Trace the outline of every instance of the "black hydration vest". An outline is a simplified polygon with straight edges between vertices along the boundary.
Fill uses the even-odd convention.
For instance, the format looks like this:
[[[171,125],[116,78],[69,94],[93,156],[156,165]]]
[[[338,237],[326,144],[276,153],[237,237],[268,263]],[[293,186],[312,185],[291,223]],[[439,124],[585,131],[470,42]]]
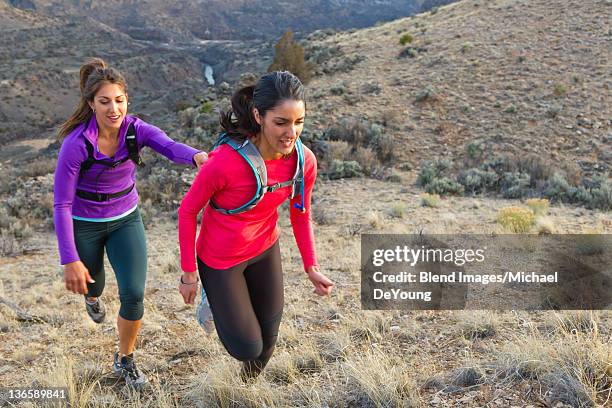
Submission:
[[[88,155],[87,159],[81,163],[80,170],[81,175],[91,168],[93,164],[99,164],[110,168],[114,168],[130,159],[139,167],[143,167],[144,163],[139,153],[135,129],[133,123],[130,124],[126,133],[125,140],[128,151],[128,156],[120,160],[115,161],[101,160],[94,159],[94,146],[84,137]],[[99,193],[76,189],[76,195],[82,198],[93,201],[102,202],[126,195],[134,188],[134,184],[124,190],[114,193]]]

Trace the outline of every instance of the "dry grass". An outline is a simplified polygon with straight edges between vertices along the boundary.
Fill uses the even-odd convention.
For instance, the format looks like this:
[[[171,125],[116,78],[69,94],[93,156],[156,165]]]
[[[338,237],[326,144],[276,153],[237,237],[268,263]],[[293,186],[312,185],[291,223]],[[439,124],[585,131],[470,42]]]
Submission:
[[[185,402],[189,405],[193,406],[226,408],[233,407],[257,407],[266,406],[270,407],[279,406],[284,397],[277,387],[263,381],[258,382],[255,386],[244,385],[239,378],[236,366],[227,362],[226,358],[216,363],[211,364],[208,371],[192,378],[186,393]]]
[[[395,203],[389,210],[389,215],[395,218],[402,218],[406,215],[407,207],[406,203],[400,202],[399,203]]]
[[[445,211],[420,206],[418,191],[374,180],[352,180],[321,183],[317,195],[328,200],[326,207],[335,222],[315,226],[318,255],[324,272],[337,284],[330,298],[320,298],[312,294],[312,286],[304,275],[286,211],[280,213],[283,265],[285,269],[285,310],[275,353],[260,379],[245,387],[237,380],[240,364],[229,357],[215,334],[206,337],[194,319],[194,307],[184,305],[176,289],[177,269],[176,242],[166,239],[177,234],[174,221],[154,223],[147,232],[150,266],[145,303],[145,316],[137,347],[137,361],[152,383],[149,395],[132,395],[108,378],[112,356],[117,346],[114,322],[119,306],[116,282],[109,264],[104,298],[108,308],[109,320],[99,326],[87,319],[80,297],[66,293],[55,262],[56,250],[54,239],[50,234],[31,244],[39,251],[23,258],[0,260],[0,295],[11,300],[29,313],[58,319],[55,323],[20,323],[10,309],[0,304],[0,382],[4,384],[28,384],[44,375],[52,384],[71,384],[75,406],[92,396],[91,404],[136,407],[213,406],[376,406],[426,406],[437,397],[446,405],[458,404],[462,394],[439,394],[439,390],[423,388],[429,378],[442,378],[445,387],[457,387],[467,393],[465,385],[476,380],[474,388],[467,388],[474,396],[474,406],[485,406],[493,394],[502,395],[518,407],[534,401],[511,392],[500,362],[512,362],[527,372],[533,358],[516,354],[526,350],[524,343],[542,327],[541,342],[533,341],[533,355],[550,352],[551,344],[575,344],[572,336],[562,335],[574,326],[581,336],[590,335],[588,318],[566,318],[565,330],[556,317],[524,326],[521,319],[532,319],[532,313],[515,320],[512,314],[473,311],[457,313],[433,312],[367,311],[360,310],[359,233],[345,233],[349,224],[354,231],[416,232],[421,228],[442,233],[487,231],[498,210],[509,204],[506,200],[479,200],[475,210],[474,199],[457,197]],[[576,231],[576,219],[585,225],[598,225],[602,216],[579,209],[554,207],[549,216],[561,231]],[[401,202],[410,217],[386,219],[382,216],[394,202]],[[609,314],[595,320],[599,339],[610,337]],[[368,207],[337,199],[357,192]],[[498,359],[496,353],[514,347],[514,354]],[[525,375],[524,383],[537,385],[541,379]],[[548,364],[534,365],[545,376]],[[497,361],[496,377],[489,367]]]
[[[497,313],[493,313],[486,311],[474,310],[476,311],[463,311],[458,314],[459,318],[459,322],[458,326],[462,336],[469,340],[489,338],[495,336],[498,332],[503,323]]]
[[[559,315],[555,332],[542,334],[536,331],[524,336],[516,337],[502,347],[496,364],[498,377],[504,381],[523,381],[528,380],[540,384],[542,397],[552,405],[561,402],[574,406],[592,406],[596,404],[609,403],[612,390],[612,378],[610,371],[612,360],[611,350],[609,339],[601,336],[591,314],[579,313],[575,315]],[[590,317],[585,320],[585,315]]]
[[[422,206],[427,207],[436,208],[440,206],[440,196],[437,194],[435,194],[424,193],[420,195],[421,205]]]
[[[369,225],[375,230],[379,230],[383,229],[384,225],[384,220],[383,215],[379,212],[375,211],[371,211],[366,214],[366,220]]]
[[[553,234],[557,233],[557,229],[552,219],[548,217],[538,217],[535,224],[535,228],[538,234]]]
[[[410,407],[420,407],[418,387],[413,376],[399,356],[390,355],[374,348],[359,356],[342,366],[344,372],[348,379],[346,392],[348,402],[355,406],[370,407],[391,407],[395,406]]]
[[[39,373],[34,380],[33,386],[38,384],[42,387],[65,387],[68,392],[68,399],[71,406],[78,407],[86,407],[90,401],[95,400],[95,396],[99,391],[98,385],[99,381],[103,375],[103,371],[98,364],[92,363],[79,367],[72,356],[58,356],[48,371]]]
[[[535,216],[538,217],[547,215],[550,204],[549,199],[539,199],[533,198],[535,199],[529,199],[524,202],[530,210],[531,209]]]

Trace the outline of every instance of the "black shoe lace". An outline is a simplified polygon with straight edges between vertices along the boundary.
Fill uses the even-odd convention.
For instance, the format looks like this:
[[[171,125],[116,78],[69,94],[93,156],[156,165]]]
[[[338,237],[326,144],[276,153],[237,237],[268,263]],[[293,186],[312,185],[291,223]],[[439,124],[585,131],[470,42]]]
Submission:
[[[135,362],[133,360],[129,360],[123,365],[124,369],[132,379],[137,380],[140,376],[140,372],[136,366]]]
[[[92,305],[89,305],[91,309],[94,313],[101,313],[100,302],[98,301]]]

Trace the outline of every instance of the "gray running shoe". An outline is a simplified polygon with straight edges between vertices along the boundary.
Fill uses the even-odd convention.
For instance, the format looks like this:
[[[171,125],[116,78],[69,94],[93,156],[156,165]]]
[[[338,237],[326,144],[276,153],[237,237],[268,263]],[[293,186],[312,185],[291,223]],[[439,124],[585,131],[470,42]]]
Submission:
[[[106,310],[104,305],[100,298],[97,298],[95,304],[89,304],[87,301],[87,297],[85,303],[87,312],[93,321],[98,324],[103,322],[106,314]]]
[[[215,329],[214,319],[210,305],[205,291],[202,286],[201,293],[201,300],[196,309],[196,318],[199,324],[205,331],[208,334],[212,333]]]
[[[117,351],[114,356],[113,371],[116,375],[125,380],[126,385],[133,387],[136,390],[142,390],[144,386],[148,383],[146,376],[137,368],[134,360],[133,353],[119,358],[119,354]]]

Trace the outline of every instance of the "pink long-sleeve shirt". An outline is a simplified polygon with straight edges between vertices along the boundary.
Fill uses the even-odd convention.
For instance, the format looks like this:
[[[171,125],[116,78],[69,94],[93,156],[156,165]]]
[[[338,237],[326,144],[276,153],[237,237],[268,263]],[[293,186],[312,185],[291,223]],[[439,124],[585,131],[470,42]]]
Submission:
[[[231,146],[222,145],[208,154],[208,159],[201,167],[190,189],[182,201],[178,213],[178,221],[181,267],[184,272],[193,272],[197,271],[196,254],[206,265],[215,269],[226,269],[257,256],[273,245],[279,237],[280,231],[277,225],[277,208],[291,195],[291,186],[284,187],[266,195],[253,209],[239,214],[225,215],[213,209],[208,203],[210,199],[220,208],[231,209],[239,207],[247,202],[254,196],[257,186],[252,170],[244,159]],[[305,212],[295,209],[293,204],[302,202],[298,194],[290,202],[290,219],[298,248],[302,258],[304,269],[317,264],[313,232],[310,215],[311,195],[317,172],[316,158],[310,149],[304,146],[304,173],[305,185],[304,198]],[[290,180],[295,172],[298,153],[294,152],[290,159],[265,160],[269,185]],[[200,231],[196,241],[197,216],[204,207]]]

